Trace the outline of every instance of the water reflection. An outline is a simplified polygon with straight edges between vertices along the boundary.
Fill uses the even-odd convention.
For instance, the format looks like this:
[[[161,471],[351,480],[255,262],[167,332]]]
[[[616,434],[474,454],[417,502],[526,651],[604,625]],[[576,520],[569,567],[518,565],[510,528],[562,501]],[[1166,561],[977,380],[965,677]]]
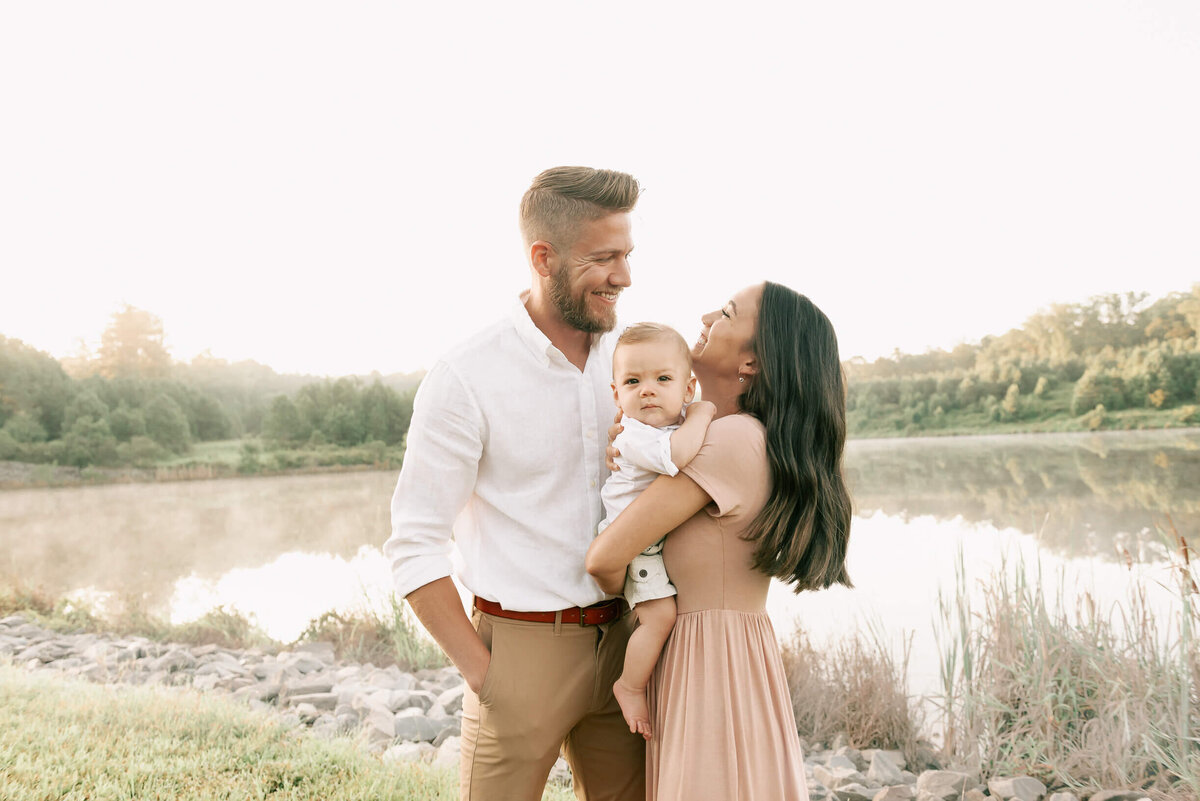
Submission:
[[[957,519],[1038,535],[1042,547],[1064,556],[1097,557],[1114,562],[1121,559],[1116,546],[1124,547],[1139,561],[1162,559],[1165,550],[1157,529],[1175,524],[1180,533],[1191,538],[1200,530],[1200,432],[1191,430],[1176,432],[1117,432],[1083,435],[1072,434],[860,441],[849,444],[846,469],[859,515],[880,511],[902,517],[928,515],[942,521]]]
[[[1143,571],[1152,571],[1165,550],[1153,529],[1170,515],[1183,535],[1194,538],[1200,527],[1200,431],[1098,435],[1061,435],[852,442],[846,463],[857,508],[849,555],[856,591],[834,590],[794,597],[778,586],[771,593],[771,613],[780,632],[790,631],[795,614],[816,636],[832,636],[874,616],[891,632],[929,632],[939,587],[953,588],[955,555],[961,546],[970,576],[984,577],[1005,553],[1031,558],[1041,552],[1044,572],[1070,588],[1096,588],[1120,598],[1131,581],[1159,582],[1160,576],[1127,571],[1114,546],[1127,547]],[[180,623],[223,603],[255,616],[273,637],[288,641],[324,610],[352,608],[387,596],[391,577],[379,549],[388,534],[388,504],[396,475],[365,472],[303,476],[0,492],[0,582],[19,579],[55,596],[84,592],[117,606],[125,597]],[[919,667],[924,687],[937,672],[934,664]],[[927,642],[914,651],[933,653]]]

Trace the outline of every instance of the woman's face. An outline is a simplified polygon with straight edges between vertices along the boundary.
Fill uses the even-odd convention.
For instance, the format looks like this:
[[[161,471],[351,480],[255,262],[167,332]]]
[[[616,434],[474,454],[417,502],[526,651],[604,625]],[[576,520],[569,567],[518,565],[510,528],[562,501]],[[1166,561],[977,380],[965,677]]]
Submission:
[[[703,315],[702,322],[704,327],[692,350],[694,368],[699,368],[708,373],[736,376],[744,363],[752,357],[751,343],[755,333],[763,285],[758,284],[740,290],[720,309]]]

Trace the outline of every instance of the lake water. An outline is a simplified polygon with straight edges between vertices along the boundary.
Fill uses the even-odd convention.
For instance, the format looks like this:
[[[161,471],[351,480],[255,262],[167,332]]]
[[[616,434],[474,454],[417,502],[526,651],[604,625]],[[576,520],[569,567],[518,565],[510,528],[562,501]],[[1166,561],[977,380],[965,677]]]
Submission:
[[[1070,603],[1088,593],[1104,605],[1123,598],[1133,583],[1146,587],[1152,604],[1165,615],[1176,598],[1159,529],[1173,524],[1192,543],[1200,534],[1200,430],[1187,431],[856,441],[849,445],[846,463],[856,507],[848,563],[856,588],[794,595],[781,586],[773,587],[768,608],[781,637],[801,624],[819,643],[871,622],[880,625],[894,645],[912,635],[911,683],[915,692],[934,692],[938,684],[933,628],[939,590],[953,595],[960,553],[970,583],[1019,560],[1042,571],[1046,584]],[[274,638],[292,640],[320,612],[380,602],[388,593],[391,578],[380,548],[389,531],[388,508],[395,474],[359,472],[265,478],[0,491],[0,581],[19,580],[56,596],[69,595],[109,608],[129,598],[180,623],[223,603],[253,616]]]

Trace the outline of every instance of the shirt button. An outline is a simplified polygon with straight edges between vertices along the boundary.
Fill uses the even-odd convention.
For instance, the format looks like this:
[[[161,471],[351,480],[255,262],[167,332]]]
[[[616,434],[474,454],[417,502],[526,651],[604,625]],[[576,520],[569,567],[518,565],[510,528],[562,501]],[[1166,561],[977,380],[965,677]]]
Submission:
[[[590,481],[590,486],[593,488],[597,487],[597,483],[595,479],[594,479]]]
[[[589,439],[594,439],[595,435],[595,432],[591,430],[587,430],[586,433],[586,437]]]

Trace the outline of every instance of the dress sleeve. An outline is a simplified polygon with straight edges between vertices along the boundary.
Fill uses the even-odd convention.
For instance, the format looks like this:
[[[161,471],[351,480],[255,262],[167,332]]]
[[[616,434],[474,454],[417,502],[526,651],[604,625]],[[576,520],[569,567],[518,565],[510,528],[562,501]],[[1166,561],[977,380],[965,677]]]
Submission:
[[[680,471],[698,484],[711,498],[716,509],[712,516],[723,517],[739,513],[747,499],[760,497],[763,486],[769,486],[770,476],[765,447],[765,432],[760,422],[751,415],[735,414],[716,419],[709,427],[702,446],[696,457]]]

